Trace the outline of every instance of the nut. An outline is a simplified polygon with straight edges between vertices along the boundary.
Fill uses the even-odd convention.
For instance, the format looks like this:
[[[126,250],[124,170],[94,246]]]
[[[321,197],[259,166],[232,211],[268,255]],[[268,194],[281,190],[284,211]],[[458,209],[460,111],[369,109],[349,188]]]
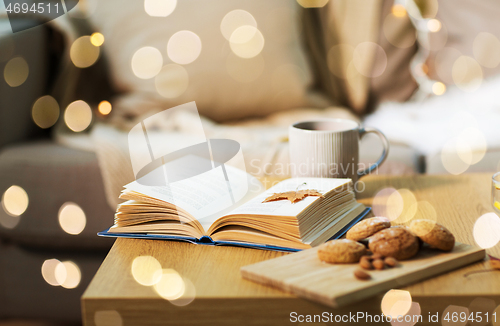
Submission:
[[[377,259],[373,261],[373,265],[375,268],[375,269],[379,270],[383,270],[385,267],[384,261],[381,259]]]
[[[368,259],[368,256],[364,256],[362,257],[361,257],[359,265],[360,265],[360,267],[366,270],[370,270],[373,269],[373,268],[372,264],[369,257]]]
[[[357,279],[362,280],[367,280],[371,278],[370,274],[369,274],[361,269],[357,269],[354,271],[354,275]]]
[[[394,267],[398,265],[398,261],[393,257],[386,257],[384,261],[386,265],[390,267]]]

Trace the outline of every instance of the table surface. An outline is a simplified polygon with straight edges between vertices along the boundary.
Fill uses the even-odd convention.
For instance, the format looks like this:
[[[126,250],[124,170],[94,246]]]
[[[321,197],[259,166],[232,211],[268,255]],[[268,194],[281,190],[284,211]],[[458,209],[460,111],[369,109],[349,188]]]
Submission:
[[[128,239],[117,239],[108,255],[82,297],[83,320],[85,325],[96,325],[96,313],[113,318],[119,315],[125,325],[166,325],[192,325],[208,321],[222,325],[243,324],[289,324],[291,311],[298,311],[305,314],[329,311],[337,314],[361,311],[380,315],[380,301],[383,294],[354,305],[337,309],[328,308],[293,296],[283,292],[242,279],[239,271],[242,266],[281,256],[286,253],[231,247],[219,247],[196,245],[181,242]],[[459,176],[369,176],[363,179],[367,188],[357,196],[359,201],[368,206],[372,205],[374,194],[387,187],[410,190],[418,201],[426,201],[434,207],[438,222],[449,228],[459,242],[474,244],[473,231],[474,222],[479,216],[492,211],[490,200],[491,196],[491,174],[467,174]],[[467,306],[479,296],[491,304],[500,304],[500,272],[480,273],[465,277],[465,273],[489,268],[488,262],[480,262],[403,288],[411,293],[414,302],[419,302],[423,313],[425,311],[442,313],[449,304]],[[196,290],[196,299],[187,306],[178,307],[161,298],[152,287],[139,285],[133,278],[131,268],[134,258],[144,255],[154,256],[164,268],[174,268],[180,275],[192,281]],[[486,251],[491,255],[500,256],[500,244]]]

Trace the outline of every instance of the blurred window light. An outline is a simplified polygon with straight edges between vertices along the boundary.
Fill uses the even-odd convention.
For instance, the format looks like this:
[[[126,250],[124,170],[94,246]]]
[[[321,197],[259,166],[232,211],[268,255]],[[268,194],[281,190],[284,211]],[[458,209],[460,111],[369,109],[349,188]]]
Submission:
[[[23,84],[27,80],[29,73],[29,68],[28,64],[24,58],[20,57],[16,57],[9,60],[5,66],[4,71],[4,78],[7,84],[12,87],[17,87]]]
[[[68,105],[64,114],[64,120],[69,129],[75,132],[80,132],[84,130],[89,126],[92,121],[92,111],[89,105],[85,102],[81,100],[77,100]]]
[[[94,45],[91,40],[91,36],[81,36],[72,43],[70,50],[70,57],[74,65],[79,68],[86,68],[92,66],[96,62],[99,57],[100,53],[99,47]]]

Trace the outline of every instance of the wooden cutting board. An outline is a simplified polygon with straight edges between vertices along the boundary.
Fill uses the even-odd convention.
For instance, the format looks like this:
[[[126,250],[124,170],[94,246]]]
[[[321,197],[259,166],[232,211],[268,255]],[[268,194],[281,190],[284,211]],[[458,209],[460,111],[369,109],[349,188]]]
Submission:
[[[246,279],[283,290],[304,298],[309,299],[333,307],[338,307],[362,300],[388,290],[410,284],[469,264],[485,258],[485,250],[477,247],[457,242],[453,251],[446,253],[428,248],[422,248],[416,257],[409,260],[401,262],[398,267],[377,271],[369,271],[372,279],[365,281],[357,280],[352,273],[358,268],[358,264],[329,264],[321,262],[317,257],[317,248],[310,249],[281,257],[242,267],[241,274]]]

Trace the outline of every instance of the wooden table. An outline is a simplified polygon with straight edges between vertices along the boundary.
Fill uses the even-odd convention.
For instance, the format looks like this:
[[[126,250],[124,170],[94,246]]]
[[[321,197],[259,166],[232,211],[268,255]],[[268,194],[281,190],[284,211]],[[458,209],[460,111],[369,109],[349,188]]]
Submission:
[[[284,253],[232,247],[218,247],[195,245],[180,242],[125,239],[118,239],[82,297],[83,325],[90,326],[96,325],[95,320],[96,312],[99,317],[97,326],[110,325],[119,325],[119,318],[127,325],[290,325],[290,312],[301,314],[320,314],[326,311],[335,314],[347,314],[360,311],[374,315],[381,315],[380,303],[383,294],[348,307],[333,309],[295,297],[289,294],[242,279],[239,270],[242,266],[285,255]],[[492,211],[490,200],[491,174],[471,174],[459,176],[419,176],[397,177],[370,176],[363,179],[367,189],[357,197],[365,205],[371,205],[374,194],[386,187],[410,189],[418,200],[428,201],[436,210],[439,222],[445,225],[456,235],[457,241],[474,245],[472,231],[475,220],[481,215]],[[473,300],[479,298],[484,301],[475,301],[482,306],[500,305],[500,272],[479,273],[464,278],[465,273],[489,268],[488,262],[482,262],[403,288],[410,291],[414,302],[420,302],[423,317],[439,312],[440,316],[447,306],[452,305],[468,307]],[[150,255],[156,258],[164,268],[172,268],[192,281],[196,289],[196,299],[187,306],[177,307],[160,297],[152,288],[138,284],[131,275],[131,265],[134,258],[141,255]],[[487,251],[491,255],[500,256],[500,244]],[[441,321],[432,325],[441,325]]]

